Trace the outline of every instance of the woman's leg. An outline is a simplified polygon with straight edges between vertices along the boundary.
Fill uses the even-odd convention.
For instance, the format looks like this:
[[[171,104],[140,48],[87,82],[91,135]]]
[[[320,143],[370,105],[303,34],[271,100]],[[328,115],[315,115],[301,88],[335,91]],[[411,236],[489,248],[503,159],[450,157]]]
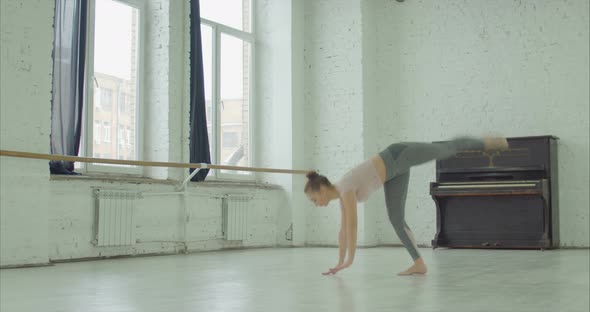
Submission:
[[[412,142],[393,144],[379,154],[384,161],[386,172],[386,180],[384,184],[385,200],[390,221],[401,241],[408,251],[415,263],[411,268],[399,274],[404,275],[419,273],[423,274],[426,273],[426,268],[417,248],[414,237],[409,227],[405,221],[405,205],[408,188],[410,167],[422,164],[432,160],[447,158],[457,153],[458,150],[472,148],[483,148],[485,144],[480,140],[469,138],[458,138],[449,142],[431,143],[422,143]]]
[[[406,172],[391,179],[384,184],[385,197],[387,209],[390,221],[402,243],[405,246],[415,263],[410,269],[400,273],[400,275],[418,274],[422,274],[426,273],[426,267],[423,262],[419,252],[413,235],[409,227],[405,221],[405,205],[409,180],[409,172]]]
[[[425,163],[437,159],[445,159],[454,155],[460,150],[471,149],[484,149],[484,142],[478,139],[467,137],[462,137],[447,142],[427,143],[411,142],[396,144],[389,147],[389,150],[395,149],[397,155],[393,155],[393,161],[391,166],[387,166],[392,172],[386,175],[393,177],[408,172],[411,167]],[[393,147],[397,145],[402,147]]]
[[[414,261],[421,257],[420,256],[417,247],[410,230],[407,226],[405,220],[405,205],[409,180],[409,172],[397,176],[384,184],[385,200],[389,219],[402,243],[406,248]]]
[[[500,138],[490,138],[482,140],[470,137],[461,137],[445,142],[429,143],[409,142],[393,144],[379,154],[385,163],[386,175],[384,187],[387,210],[391,222],[397,234],[415,262],[414,265],[399,275],[420,274],[426,273],[426,267],[419,253],[412,233],[405,221],[405,205],[408,187],[410,168],[433,160],[449,158],[454,155],[460,150],[472,149],[507,148],[506,139]]]

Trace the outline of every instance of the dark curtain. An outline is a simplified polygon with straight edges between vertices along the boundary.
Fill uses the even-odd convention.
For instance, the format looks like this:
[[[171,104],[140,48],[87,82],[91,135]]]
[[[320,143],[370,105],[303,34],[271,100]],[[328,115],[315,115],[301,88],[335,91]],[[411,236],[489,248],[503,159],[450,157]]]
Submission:
[[[56,154],[74,156],[78,155],[81,133],[84,86],[85,52],[86,40],[87,0],[55,0],[53,68],[53,85],[51,107],[51,124],[50,149],[52,154]],[[50,170],[52,174],[74,174],[74,162],[50,161]]]
[[[191,43],[190,56],[190,155],[190,163],[211,163],[208,135],[207,132],[206,109],[204,81],[201,34],[200,13],[199,0],[191,0],[191,10],[190,39]],[[210,169],[201,169],[201,171],[194,176],[192,181],[204,181]],[[190,172],[195,170],[191,168]]]

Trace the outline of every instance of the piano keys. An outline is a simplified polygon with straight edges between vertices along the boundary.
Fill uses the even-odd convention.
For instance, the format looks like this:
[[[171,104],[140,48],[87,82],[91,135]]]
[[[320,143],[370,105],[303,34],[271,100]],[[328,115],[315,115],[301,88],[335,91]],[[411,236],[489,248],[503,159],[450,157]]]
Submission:
[[[557,138],[552,136],[508,138],[510,149],[503,151],[463,150],[450,158],[436,162],[436,182],[430,183],[430,193],[436,204],[437,214],[437,231],[432,243],[433,248],[442,247],[465,248],[527,248],[546,249],[559,247],[557,172]]]

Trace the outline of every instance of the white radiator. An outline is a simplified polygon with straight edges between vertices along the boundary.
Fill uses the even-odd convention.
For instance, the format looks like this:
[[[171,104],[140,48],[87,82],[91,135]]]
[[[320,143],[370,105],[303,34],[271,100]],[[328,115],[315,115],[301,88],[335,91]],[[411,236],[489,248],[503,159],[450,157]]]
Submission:
[[[94,189],[96,208],[95,230],[96,238],[95,242],[97,246],[120,246],[133,245],[135,242],[134,227],[134,212],[135,202],[139,195],[135,192],[116,190],[110,190]]]
[[[224,238],[229,241],[238,240],[245,240],[247,235],[247,209],[250,201],[250,197],[242,195],[229,195],[224,197],[222,201],[223,227]]]

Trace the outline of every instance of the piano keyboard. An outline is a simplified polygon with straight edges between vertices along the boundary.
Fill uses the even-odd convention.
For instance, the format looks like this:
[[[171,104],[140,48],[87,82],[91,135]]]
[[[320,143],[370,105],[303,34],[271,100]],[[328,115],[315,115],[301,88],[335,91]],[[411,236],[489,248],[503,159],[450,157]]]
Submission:
[[[449,189],[454,188],[458,189],[477,188],[506,188],[504,187],[519,188],[534,187],[538,185],[538,182],[534,183],[489,183],[459,183],[447,184],[441,183],[436,187],[443,189]]]
[[[468,196],[491,195],[540,194],[547,184],[547,180],[543,179],[539,180],[504,181],[466,182],[435,182],[431,183],[431,195],[440,196]]]

